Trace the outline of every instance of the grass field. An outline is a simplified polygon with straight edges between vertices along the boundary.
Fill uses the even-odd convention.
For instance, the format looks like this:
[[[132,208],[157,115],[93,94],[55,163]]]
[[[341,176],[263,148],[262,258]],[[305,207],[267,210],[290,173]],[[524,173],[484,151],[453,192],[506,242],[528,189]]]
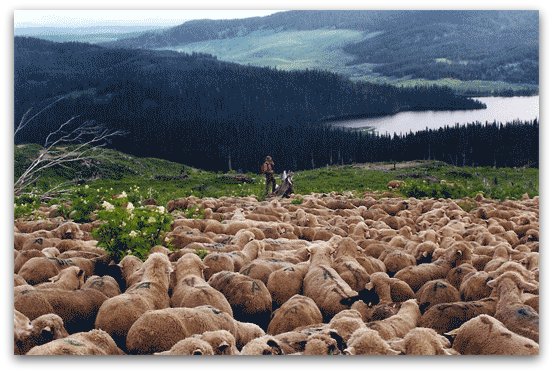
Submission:
[[[297,194],[347,192],[360,196],[367,192],[388,196],[451,198],[472,197],[479,193],[495,199],[519,199],[525,192],[531,197],[539,194],[539,169],[530,168],[455,167],[439,161],[415,161],[395,164],[379,163],[336,166],[294,172],[294,189]],[[112,150],[104,149],[101,161],[86,168],[76,164],[68,168],[49,170],[34,185],[36,195],[60,183],[67,182],[66,193],[53,200],[52,204],[68,198],[85,185],[92,189],[107,189],[113,194],[131,190],[140,190],[141,198],[154,198],[160,204],[165,204],[168,200],[193,195],[201,197],[246,196],[252,195],[261,200],[264,192],[264,176],[251,173],[244,174],[252,182],[238,182],[234,173],[210,172],[163,160],[151,158],[138,158]],[[20,145],[15,147],[15,175],[16,179],[40,148],[36,145]],[[394,178],[405,182],[399,190],[388,191],[387,183]],[[25,198],[16,198],[16,205],[29,200]],[[96,180],[87,180],[93,176]]]

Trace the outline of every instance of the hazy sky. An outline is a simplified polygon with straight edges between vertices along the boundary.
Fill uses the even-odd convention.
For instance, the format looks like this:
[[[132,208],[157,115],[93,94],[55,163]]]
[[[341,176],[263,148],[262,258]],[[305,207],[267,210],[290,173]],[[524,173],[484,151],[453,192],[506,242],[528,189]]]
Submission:
[[[37,26],[50,27],[109,26],[119,25],[146,26],[159,25],[166,26],[177,25],[192,19],[228,19],[243,18],[268,15],[277,12],[274,10],[15,10],[14,19],[14,27],[21,27]]]

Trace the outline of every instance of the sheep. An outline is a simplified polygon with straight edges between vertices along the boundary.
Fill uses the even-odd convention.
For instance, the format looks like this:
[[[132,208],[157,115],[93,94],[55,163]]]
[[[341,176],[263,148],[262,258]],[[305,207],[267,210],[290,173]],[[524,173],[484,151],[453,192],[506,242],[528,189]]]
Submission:
[[[309,336],[305,344],[305,348],[303,354],[308,356],[312,356],[314,355],[318,356],[339,355],[341,354],[341,351],[337,341],[329,335],[320,333]]]
[[[28,284],[24,278],[18,274],[14,274],[14,287],[20,286],[23,285],[28,285]]]
[[[241,251],[232,252],[226,253],[227,252],[219,253],[211,253],[205,256],[203,261],[207,268],[205,272],[207,280],[214,274],[225,270],[230,271],[238,272],[244,265],[249,263],[253,260],[258,257],[259,253],[264,250],[262,241],[250,241],[245,245]],[[249,232],[252,240],[255,237]]]
[[[539,288],[537,282],[530,282],[526,281],[516,272],[505,272],[495,279],[488,282],[488,285],[496,290],[499,297],[494,317],[501,322],[510,330],[518,334],[531,339],[538,343],[539,340],[539,314],[531,307],[524,304],[521,298],[523,291],[535,291]]]
[[[140,282],[127,289],[125,293],[108,299],[103,303],[98,312],[95,323],[95,328],[104,330],[110,334],[120,348],[124,348],[126,336],[133,323],[143,314],[147,311],[166,308],[170,306],[170,299],[168,294],[170,275],[173,269],[166,255],[159,253],[155,253],[150,255],[143,265],[143,274]]]
[[[467,321],[481,314],[494,315],[496,310],[496,299],[492,298],[485,298],[478,301],[448,303],[435,305],[426,310],[419,322],[417,326],[431,328],[440,334],[448,332],[460,326]]]
[[[385,272],[379,272],[371,274],[370,278],[370,282],[366,284],[365,288],[359,292],[357,296],[342,300],[342,304],[350,305],[359,300],[361,300],[370,306],[381,303],[383,304],[397,302],[401,302],[415,298],[415,294],[411,288],[405,282],[394,278],[390,278]]]
[[[58,315],[52,314],[46,314],[38,317],[31,322],[27,317],[15,309],[14,312],[16,321],[14,331],[14,354],[21,355],[25,354],[32,348],[49,342],[53,340],[66,337],[69,335],[65,328],[64,329],[63,320]]]
[[[268,326],[268,334],[275,335],[291,331],[299,327],[320,323],[323,321],[322,314],[313,300],[307,297],[297,294],[288,300],[278,309],[274,312],[271,320]]]
[[[60,251],[55,247],[48,247],[50,248],[45,248],[40,251],[47,257],[57,257],[60,255]]]
[[[357,329],[366,327],[362,319],[362,315],[357,311],[352,309],[350,310],[345,310],[340,312],[331,319],[329,323],[329,328],[336,330],[339,335],[345,340],[349,340],[351,336]]]
[[[433,280],[428,282],[419,289],[416,294],[417,301],[420,305],[421,314],[427,309],[437,304],[457,302],[461,300],[458,290],[446,281],[444,280]]]
[[[20,270],[23,265],[29,260],[34,257],[46,257],[44,253],[38,250],[26,250],[28,251],[23,251],[17,252],[17,256],[14,259],[14,273],[19,273]]]
[[[272,308],[272,302],[271,295],[262,281],[251,278],[245,275],[227,271],[223,271],[214,275],[209,279],[208,284],[223,294],[232,308],[233,313],[236,320],[247,322],[252,322],[265,329],[268,325]]]
[[[84,278],[85,274],[83,270],[76,266],[71,266],[61,270],[58,275],[55,276],[48,279],[52,282],[39,284],[35,287],[38,289],[54,289],[75,290],[80,289],[84,284]]]
[[[205,355],[215,355],[212,346],[207,342],[195,336],[193,336],[184,339],[178,342],[167,351],[162,352],[154,353],[154,355],[196,355],[200,356]]]
[[[438,334],[434,329],[418,327],[408,332],[403,339],[390,342],[390,346],[395,350],[399,351],[405,355],[458,355],[458,352],[451,348],[451,344],[447,338]]]
[[[388,340],[398,337],[401,338],[405,336],[410,330],[416,327],[421,315],[417,302],[413,298],[404,302],[396,315],[384,320],[370,322],[367,326],[369,328],[377,331],[383,339]]]
[[[401,269],[416,265],[416,260],[414,256],[402,250],[398,249],[391,249],[383,252],[378,259],[382,261],[386,267],[386,271],[392,276],[396,273],[400,271]]]
[[[432,263],[426,264],[422,264],[405,268],[396,273],[394,277],[402,280],[409,284],[412,289],[416,291],[428,281],[436,279],[445,278],[447,274],[450,270],[458,265],[470,260],[472,248],[464,242],[456,242],[449,248],[445,258],[441,258]]]
[[[308,270],[309,266],[309,262],[304,262],[284,267],[272,272],[269,276],[267,282],[267,288],[270,292],[273,303],[273,308],[275,309],[283,305],[287,301],[295,295],[302,293],[303,280]]]
[[[274,337],[269,335],[265,335],[257,338],[249,342],[244,346],[240,352],[240,355],[283,355],[283,351],[278,341]]]
[[[391,347],[381,336],[377,331],[366,327],[358,329],[354,332],[347,342],[347,347],[344,352],[348,355],[398,355],[401,353],[391,348]]]
[[[63,320],[65,328],[69,333],[73,333],[85,331],[92,329],[99,309],[102,304],[107,298],[104,294],[94,289],[65,290],[61,289],[38,289],[24,291],[14,296],[14,308],[33,320],[42,315],[50,313],[54,313],[60,316]]]
[[[116,280],[112,277],[107,275],[105,276],[100,276],[94,275],[89,277],[82,287],[82,289],[90,288],[95,289],[101,292],[109,298],[122,294],[120,288]]]
[[[447,275],[446,280],[456,288],[459,289],[462,282],[466,275],[477,272],[477,271],[470,263],[464,263],[450,270]]]
[[[461,354],[466,355],[535,355],[539,354],[539,345],[532,340],[512,332],[503,325],[500,321],[489,315],[480,315],[471,319],[458,328],[447,334],[454,337],[454,339],[452,347]]]
[[[117,264],[120,268],[121,274],[124,280],[126,287],[130,287],[134,285],[139,282],[142,276],[142,272],[140,271],[144,263],[138,257],[131,255],[127,255]]]
[[[207,331],[228,330],[236,339],[236,344],[240,348],[251,340],[264,334],[260,328],[247,323],[242,323],[235,320],[228,314],[210,306],[200,306],[193,308],[171,308],[149,311],[140,316],[130,329],[128,333],[126,346],[130,354],[151,354],[157,352],[167,351],[179,341],[195,334],[200,334]]]
[[[270,274],[277,270],[287,267],[291,266],[291,263],[277,259],[255,259],[250,263],[241,268],[239,273],[247,276],[253,279],[261,280],[266,286]]]
[[[331,266],[340,276],[353,290],[358,291],[362,290],[367,282],[369,281],[369,274],[356,258],[362,250],[358,248],[354,240],[348,237],[340,240],[336,246],[335,259]]]
[[[357,292],[353,291],[349,286],[338,274],[335,270],[331,268],[331,256],[335,250],[331,246],[321,244],[309,248],[311,255],[309,268],[303,282],[303,294],[313,299],[321,311],[324,320],[328,321],[339,312],[348,307],[340,302],[343,300],[358,295]]]
[[[206,267],[197,255],[189,253],[184,255],[177,261],[175,270],[176,276],[176,283],[171,298],[171,307],[189,307],[191,308],[202,305],[211,305],[233,316],[232,308],[222,293],[211,287],[203,278],[203,271]]]
[[[40,346],[33,347],[26,355],[122,355],[124,354],[117,346],[109,334],[102,330],[94,329],[87,332],[76,333],[64,338],[58,339]]]
[[[469,273],[465,276],[459,288],[461,300],[466,301],[470,301],[479,300],[490,296],[492,289],[486,284],[493,279],[490,274],[484,271],[478,271]]]
[[[57,238],[64,239],[82,239],[84,235],[79,226],[79,225],[73,222],[65,222],[51,231]]]
[[[18,273],[30,284],[34,285],[39,283],[48,281],[52,277],[58,275],[61,269],[71,266],[77,266],[81,269],[88,275],[94,275],[92,274],[102,275],[106,273],[107,271],[109,261],[107,256],[99,257],[93,259],[79,258],[63,259],[55,258],[37,257],[29,259],[21,268]]]
[[[236,346],[236,339],[233,334],[226,330],[218,330],[214,331],[207,331],[202,334],[199,337],[203,340],[209,343],[213,350],[215,355],[238,355],[239,352]]]

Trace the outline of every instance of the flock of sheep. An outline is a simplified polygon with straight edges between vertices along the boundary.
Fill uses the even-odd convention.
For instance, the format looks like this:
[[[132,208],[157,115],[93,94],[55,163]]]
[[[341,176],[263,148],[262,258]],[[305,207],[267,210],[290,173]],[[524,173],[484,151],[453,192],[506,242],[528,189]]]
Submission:
[[[78,224],[55,218],[15,222],[14,259],[14,353],[33,355],[107,355],[130,354],[187,355],[450,355],[467,354],[534,355],[539,353],[539,197],[501,202],[478,197],[469,201],[475,207],[466,213],[460,201],[438,199],[358,198],[346,195],[304,195],[301,205],[278,199],[260,202],[253,198],[186,198],[170,201],[166,208],[177,216],[165,239],[177,249],[170,251],[162,246],[153,247],[145,262],[129,254],[116,264],[91,238],[91,230],[101,222]],[[195,205],[205,209],[205,219],[185,219],[178,211]],[[202,260],[197,253],[207,253]]]

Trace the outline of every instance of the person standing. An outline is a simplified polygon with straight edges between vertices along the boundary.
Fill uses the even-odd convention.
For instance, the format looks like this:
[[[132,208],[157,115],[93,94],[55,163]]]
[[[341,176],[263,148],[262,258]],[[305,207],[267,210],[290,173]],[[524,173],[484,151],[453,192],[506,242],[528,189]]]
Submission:
[[[265,176],[266,180],[265,191],[265,195],[268,196],[269,194],[269,190],[271,187],[271,193],[274,193],[276,186],[276,182],[274,176],[274,163],[271,156],[266,156],[265,161],[261,167],[261,173],[266,175]]]

